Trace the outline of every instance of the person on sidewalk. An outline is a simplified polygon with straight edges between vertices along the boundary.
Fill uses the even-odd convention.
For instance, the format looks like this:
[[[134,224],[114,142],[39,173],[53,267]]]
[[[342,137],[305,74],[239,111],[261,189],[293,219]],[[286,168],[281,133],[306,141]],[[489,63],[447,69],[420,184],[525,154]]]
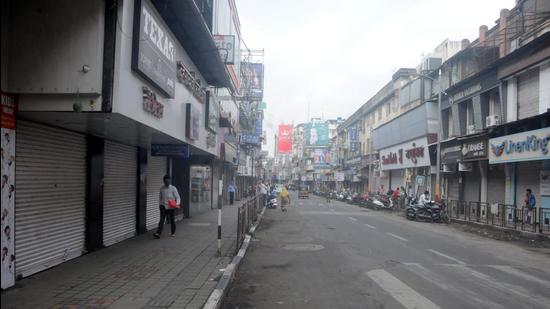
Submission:
[[[526,188],[525,206],[526,212],[526,216],[525,220],[527,224],[532,224],[533,212],[535,210],[536,206],[536,201],[535,197],[530,188],[528,188],[527,190]]]
[[[164,185],[160,188],[159,201],[160,219],[157,231],[154,235],[155,238],[159,238],[162,233],[166,217],[168,217],[170,221],[171,229],[171,237],[175,236],[176,229],[175,218],[175,209],[179,208],[181,202],[179,194],[175,186],[171,185],[171,179],[169,175],[165,175],[163,179]]]
[[[230,206],[234,204],[235,195],[236,191],[236,187],[235,187],[234,183],[230,183],[228,187],[229,199]]]
[[[423,206],[431,202],[430,198],[429,191],[426,190],[420,197],[418,201],[418,205]]]
[[[266,206],[267,194],[267,186],[262,182],[264,181],[260,181],[259,188],[260,196],[260,200],[262,207],[264,207]]]
[[[282,190],[280,194],[281,198],[281,209],[284,213],[285,212],[287,211],[286,207],[290,204],[290,195],[286,186],[283,186]]]

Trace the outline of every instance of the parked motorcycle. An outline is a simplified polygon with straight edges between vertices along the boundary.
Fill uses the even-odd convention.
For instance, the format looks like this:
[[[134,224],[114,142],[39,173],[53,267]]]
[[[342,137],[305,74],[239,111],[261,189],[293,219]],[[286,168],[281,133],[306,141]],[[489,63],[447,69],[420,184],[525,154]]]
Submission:
[[[423,205],[415,204],[409,204],[406,209],[406,215],[407,219],[412,220],[418,220],[416,219],[427,221],[436,222],[440,222],[441,218],[441,209],[440,205],[435,203],[433,200]]]
[[[268,199],[267,208],[270,209],[276,209],[278,205],[277,197],[274,195],[270,195]]]

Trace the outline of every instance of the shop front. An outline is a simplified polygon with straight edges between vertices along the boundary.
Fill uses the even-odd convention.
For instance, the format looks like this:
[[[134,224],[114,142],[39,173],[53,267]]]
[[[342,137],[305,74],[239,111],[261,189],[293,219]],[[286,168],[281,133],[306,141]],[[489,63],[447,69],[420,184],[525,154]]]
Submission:
[[[431,162],[428,150],[428,138],[425,136],[401,144],[380,150],[380,169],[381,175],[387,176],[388,182],[385,191],[389,189],[395,190],[397,188],[403,187],[409,190],[413,190],[413,194],[424,191],[430,185],[425,179],[429,179]]]
[[[489,141],[490,152],[489,153],[489,165],[499,167],[506,172],[505,203],[523,207],[525,203],[525,194],[527,189],[531,189],[537,201],[537,207],[550,207],[550,186],[549,182],[550,166],[550,151],[549,147],[550,135],[550,127],[543,128],[514,134],[491,138]]]

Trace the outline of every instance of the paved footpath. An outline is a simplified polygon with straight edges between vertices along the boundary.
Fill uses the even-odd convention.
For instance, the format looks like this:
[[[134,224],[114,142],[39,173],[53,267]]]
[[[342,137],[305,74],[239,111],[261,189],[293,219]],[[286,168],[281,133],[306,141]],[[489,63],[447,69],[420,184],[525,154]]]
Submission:
[[[217,257],[217,210],[213,210],[195,217],[178,222],[176,237],[167,237],[170,226],[165,226],[165,235],[159,240],[154,239],[151,232],[144,234],[92,253],[16,282],[16,286],[1,293],[1,305],[3,309],[12,308],[201,308],[215,287],[223,269],[230,263],[235,251],[237,219],[237,205],[223,207],[223,224],[222,257]]]

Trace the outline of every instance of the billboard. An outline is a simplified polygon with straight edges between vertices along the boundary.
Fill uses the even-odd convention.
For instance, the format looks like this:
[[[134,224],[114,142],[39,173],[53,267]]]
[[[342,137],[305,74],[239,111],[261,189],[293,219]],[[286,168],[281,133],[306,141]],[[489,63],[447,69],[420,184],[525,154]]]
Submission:
[[[213,35],[214,41],[219,51],[222,61],[226,64],[234,64],[235,56],[235,35]]]
[[[279,125],[278,132],[278,153],[282,154],[284,153],[288,154],[292,153],[292,133],[293,129],[292,125]]]
[[[317,166],[328,165],[331,163],[331,156],[329,150],[325,149],[314,149],[312,153],[313,160],[313,164]]]
[[[242,65],[243,74],[248,82],[249,87],[250,91],[249,96],[250,99],[257,99],[261,101],[263,97],[264,81],[264,68],[263,63],[253,63],[243,62]]]
[[[327,146],[329,143],[329,139],[328,134],[329,136],[328,123],[308,123],[306,126],[306,141],[308,146]]]

